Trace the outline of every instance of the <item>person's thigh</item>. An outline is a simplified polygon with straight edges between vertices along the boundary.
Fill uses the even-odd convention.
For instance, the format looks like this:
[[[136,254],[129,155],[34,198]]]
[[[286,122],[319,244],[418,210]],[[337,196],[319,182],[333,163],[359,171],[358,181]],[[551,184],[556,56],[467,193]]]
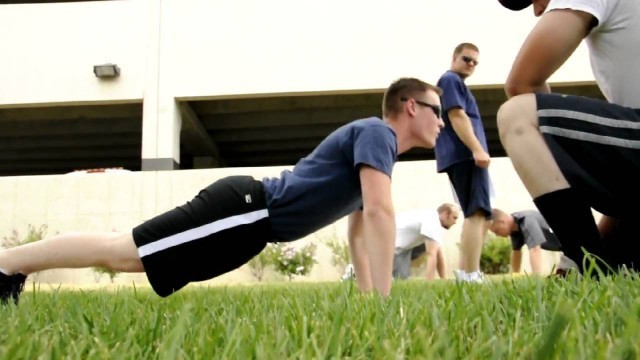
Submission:
[[[553,94],[536,94],[539,128],[557,163],[571,187],[579,191],[591,206],[599,212],[615,217],[619,217],[631,212],[636,212],[640,201],[640,111],[594,99],[582,97]]]

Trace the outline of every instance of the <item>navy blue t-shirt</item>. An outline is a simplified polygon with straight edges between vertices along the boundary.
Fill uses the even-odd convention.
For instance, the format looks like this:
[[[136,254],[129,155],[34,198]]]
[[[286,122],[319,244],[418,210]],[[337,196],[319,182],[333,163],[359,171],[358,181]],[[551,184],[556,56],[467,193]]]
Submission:
[[[386,174],[391,177],[393,165],[397,160],[397,140],[394,130],[379,118],[369,118],[354,121],[337,129],[321,142],[310,155],[299,160],[292,170],[283,171],[280,178],[266,178],[262,180],[266,194],[267,205],[275,241],[292,241],[303,237],[341,218],[362,207],[361,185],[359,175],[360,165],[366,164]]]
[[[443,119],[445,126],[441,131],[436,143],[435,149],[435,153],[437,164],[437,171],[442,172],[452,165],[464,161],[473,160],[473,154],[460,139],[454,130],[448,115],[449,110],[455,108],[459,108],[465,111],[471,122],[473,131],[486,152],[488,149],[484,129],[475,98],[460,76],[452,71],[448,71],[442,75],[437,84],[443,90],[443,94],[441,98],[441,103],[443,111]]]

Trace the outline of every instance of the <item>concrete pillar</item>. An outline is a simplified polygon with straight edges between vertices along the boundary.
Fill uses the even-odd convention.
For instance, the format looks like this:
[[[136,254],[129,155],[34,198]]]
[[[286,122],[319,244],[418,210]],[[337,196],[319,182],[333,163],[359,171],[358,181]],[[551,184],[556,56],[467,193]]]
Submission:
[[[171,86],[163,80],[163,72],[161,59],[162,47],[162,28],[161,24],[163,0],[148,1],[149,26],[148,24],[146,78],[144,96],[142,130],[142,170],[145,171],[178,169],[180,160],[180,144],[181,114],[171,91]]]

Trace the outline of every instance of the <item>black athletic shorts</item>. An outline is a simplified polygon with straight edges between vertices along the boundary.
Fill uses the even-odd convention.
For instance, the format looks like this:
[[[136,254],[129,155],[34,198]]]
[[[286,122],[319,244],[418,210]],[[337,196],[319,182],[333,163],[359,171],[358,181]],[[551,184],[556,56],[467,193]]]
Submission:
[[[162,297],[168,296],[191,282],[207,280],[237,268],[245,263],[264,249],[268,241],[272,241],[271,228],[262,183],[247,176],[232,176],[217,181],[201,191],[195,198],[183,205],[147,221],[133,229],[133,237],[149,281],[155,292]]]
[[[415,247],[411,250],[411,256],[410,260],[412,261],[417,259],[422,256],[426,253],[426,247],[425,243],[423,243]]]
[[[474,161],[464,161],[452,165],[445,169],[454,190],[456,199],[460,206],[465,218],[471,217],[475,212],[482,211],[487,219],[490,219],[492,211],[490,200],[491,192],[491,187],[488,169],[476,166]]]
[[[637,249],[637,245],[640,241],[640,234],[637,230],[636,222],[639,218],[636,214],[635,216],[625,217],[621,218],[608,236],[604,237],[603,241],[608,251],[612,267],[617,268],[623,266],[638,271],[640,270],[640,253]]]
[[[540,130],[563,174],[572,188],[576,189],[592,208],[604,214],[618,218],[639,213],[640,206],[640,110],[629,108],[590,98],[555,94],[536,94],[537,108]]]

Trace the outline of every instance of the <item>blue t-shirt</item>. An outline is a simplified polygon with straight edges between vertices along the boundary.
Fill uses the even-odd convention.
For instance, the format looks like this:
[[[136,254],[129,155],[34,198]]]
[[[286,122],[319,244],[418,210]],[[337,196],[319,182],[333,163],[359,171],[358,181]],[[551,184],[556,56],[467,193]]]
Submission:
[[[303,237],[341,218],[362,207],[361,185],[359,175],[359,166],[365,164],[391,176],[393,166],[397,159],[397,143],[395,131],[381,119],[373,117],[354,121],[337,129],[321,142],[310,155],[299,160],[292,170],[283,171],[280,178],[264,178],[263,181],[272,229],[276,241],[292,241]]]
[[[465,111],[471,122],[474,133],[483,147],[485,151],[488,151],[487,143],[483,125],[475,98],[460,76],[452,71],[448,71],[442,75],[437,84],[444,91],[441,100],[443,112],[443,119],[445,126],[441,131],[436,143],[435,150],[435,155],[437,163],[437,171],[442,172],[452,165],[464,161],[473,160],[473,154],[460,139],[454,130],[448,115],[449,110],[455,108],[459,108]]]

